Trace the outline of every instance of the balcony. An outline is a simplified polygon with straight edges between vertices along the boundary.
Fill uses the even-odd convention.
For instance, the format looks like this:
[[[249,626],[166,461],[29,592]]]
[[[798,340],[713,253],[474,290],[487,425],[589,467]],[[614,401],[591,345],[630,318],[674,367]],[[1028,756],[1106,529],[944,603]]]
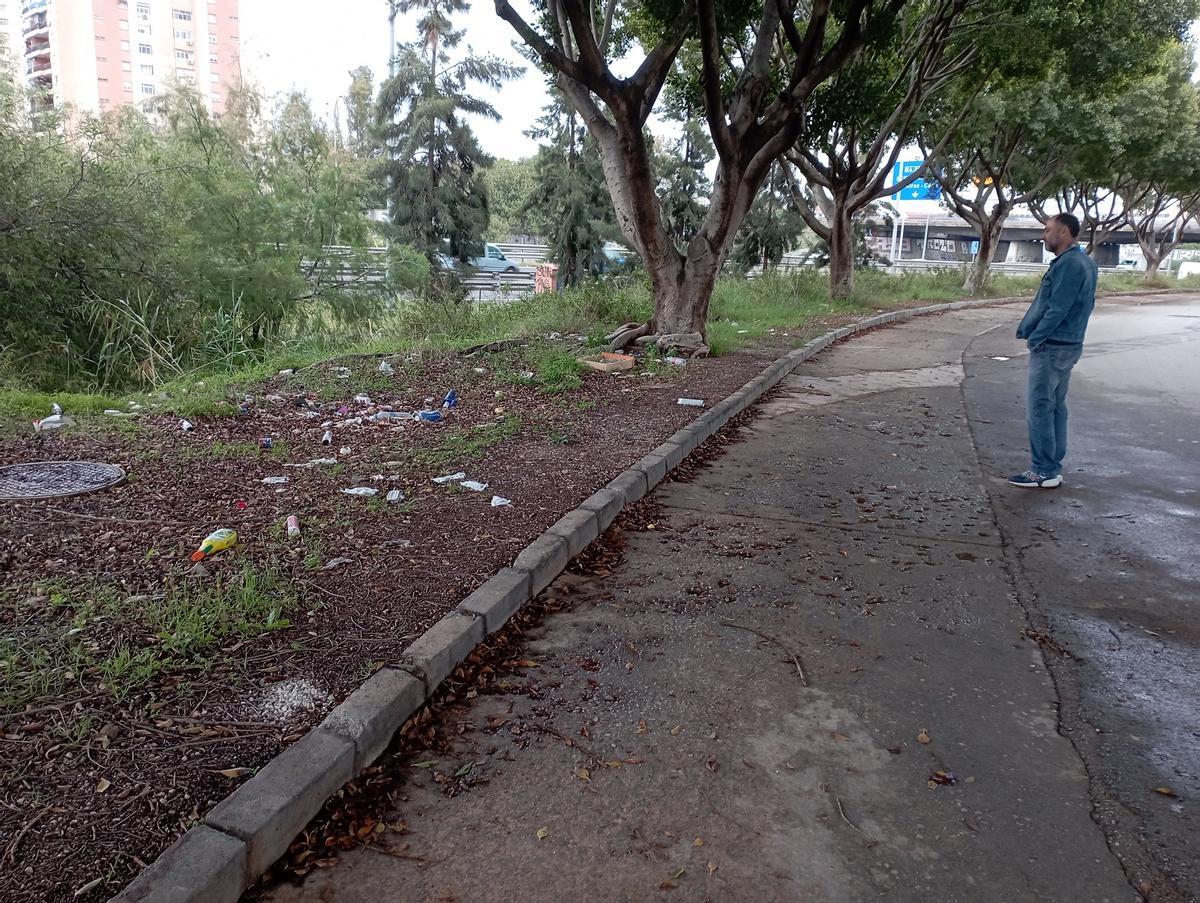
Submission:
[[[26,0],[21,7],[21,12],[23,16],[36,11],[46,9],[48,4],[48,0]]]
[[[31,35],[47,30],[49,26],[46,13],[38,13],[27,18],[23,26],[22,35],[27,38]]]
[[[36,38],[25,41],[25,56],[42,55],[50,53],[48,37],[43,36],[40,40]]]
[[[26,73],[30,75],[35,75],[39,73],[49,72],[53,67],[49,58],[39,58],[28,64],[26,68]]]

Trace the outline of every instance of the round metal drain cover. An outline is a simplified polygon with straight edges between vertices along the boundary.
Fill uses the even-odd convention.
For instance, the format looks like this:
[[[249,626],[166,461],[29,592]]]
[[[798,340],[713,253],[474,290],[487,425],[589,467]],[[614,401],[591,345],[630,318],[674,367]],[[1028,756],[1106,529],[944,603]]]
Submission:
[[[16,500],[39,499],[70,496],[92,492],[117,484],[125,478],[125,471],[119,466],[103,463],[75,461],[35,462],[0,467],[0,500]]]

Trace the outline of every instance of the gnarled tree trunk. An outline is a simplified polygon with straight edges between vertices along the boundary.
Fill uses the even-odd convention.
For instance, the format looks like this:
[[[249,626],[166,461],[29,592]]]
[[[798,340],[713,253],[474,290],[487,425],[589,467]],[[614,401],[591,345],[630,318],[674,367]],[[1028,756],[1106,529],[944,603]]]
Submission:
[[[963,285],[964,291],[971,295],[977,294],[984,284],[997,248],[1007,214],[997,217],[993,217],[982,223],[978,229],[979,245],[976,255],[972,261]]]

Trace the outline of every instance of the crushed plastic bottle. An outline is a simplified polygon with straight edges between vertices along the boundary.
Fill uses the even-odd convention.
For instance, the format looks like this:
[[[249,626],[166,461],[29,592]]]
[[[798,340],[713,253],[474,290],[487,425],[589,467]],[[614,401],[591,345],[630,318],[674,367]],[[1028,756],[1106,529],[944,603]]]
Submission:
[[[677,398],[677,404],[681,406],[686,406],[703,407],[705,403],[702,399],[688,398]]]
[[[473,491],[480,492],[484,491],[489,485],[478,481],[468,480],[466,481],[462,481],[460,485]]]
[[[39,434],[45,431],[58,429],[64,427],[75,425],[75,421],[70,415],[62,414],[53,414],[44,418],[32,421],[35,432]]]
[[[191,422],[185,419],[182,419],[179,424],[179,427],[182,432],[189,432],[193,430],[194,426]]]
[[[324,445],[331,445],[333,437],[331,431],[327,429],[323,434],[320,442]]]
[[[236,544],[238,537],[233,529],[221,528],[210,533],[191,557],[191,561],[196,562],[230,548]]]
[[[491,507],[498,507],[511,506],[512,504],[511,500],[498,496],[494,495],[491,500]]]
[[[456,407],[458,400],[458,394],[456,390],[452,389],[445,395],[442,406],[445,409],[450,409]]]
[[[59,415],[63,414],[63,410],[60,404],[56,403],[51,403],[51,415]]]
[[[414,419],[412,412],[384,411],[380,411],[373,415],[371,419],[377,422],[394,421],[409,421]]]
[[[284,484],[289,482],[289,478],[285,476],[270,476],[262,478],[261,483],[268,485],[275,485]]]
[[[404,497],[403,493],[397,489],[393,489],[388,492],[386,496],[387,502],[393,504],[399,503]]]
[[[298,517],[295,515],[289,515],[286,520],[286,526],[287,536],[290,538],[298,538],[301,534]]]
[[[459,472],[439,477],[432,478],[433,483],[442,484],[461,481],[466,478],[466,472]]]
[[[380,373],[387,375],[392,375],[394,372],[394,367],[390,362],[385,359],[380,361],[378,369]]]
[[[414,419],[426,422],[439,422],[443,420],[444,416],[440,411],[432,410],[425,410],[418,412],[414,412]]]
[[[355,487],[340,490],[340,493],[354,496],[369,497],[375,496],[378,492],[377,488],[369,487]]]

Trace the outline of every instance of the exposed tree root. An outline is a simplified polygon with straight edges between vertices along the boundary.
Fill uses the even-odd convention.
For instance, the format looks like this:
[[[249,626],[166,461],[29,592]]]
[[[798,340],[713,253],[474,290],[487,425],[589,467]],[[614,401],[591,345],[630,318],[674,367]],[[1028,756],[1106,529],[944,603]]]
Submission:
[[[690,357],[703,357],[708,355],[710,351],[701,333],[674,333],[664,334],[652,333],[652,325],[648,322],[643,324],[626,323],[605,337],[610,341],[611,350],[620,351],[632,343],[642,347],[653,346],[661,352],[672,351]]]

